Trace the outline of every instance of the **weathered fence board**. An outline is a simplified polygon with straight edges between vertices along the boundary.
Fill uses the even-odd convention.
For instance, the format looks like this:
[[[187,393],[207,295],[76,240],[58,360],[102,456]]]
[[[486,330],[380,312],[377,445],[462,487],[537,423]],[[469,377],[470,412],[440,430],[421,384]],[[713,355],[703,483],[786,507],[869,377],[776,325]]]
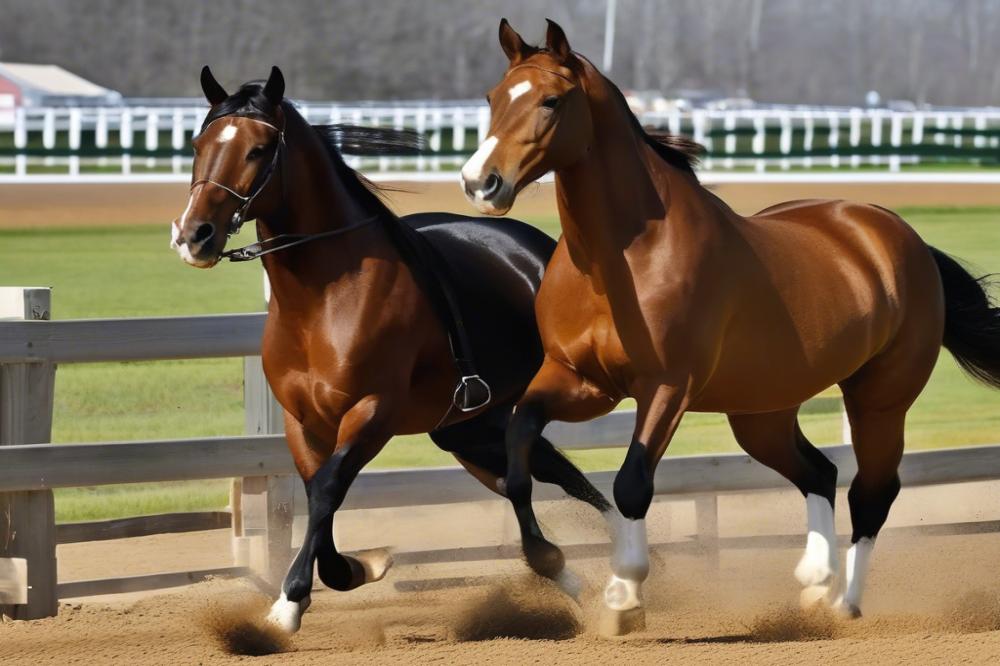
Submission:
[[[252,571],[245,567],[223,567],[194,571],[172,572],[114,578],[83,580],[58,584],[58,596],[63,599],[76,597],[135,592],[187,585],[218,577],[239,577],[252,575]]]
[[[209,511],[205,512],[188,512],[170,513],[97,521],[87,521],[57,524],[56,529],[57,544],[63,544],[109,540],[172,533],[178,533],[227,528],[231,525],[232,515],[227,511]]]
[[[295,474],[291,459],[280,435],[252,436],[94,444],[56,445],[24,445],[0,447],[0,492],[136,482]],[[413,469],[368,471],[359,475],[345,502],[344,509],[380,508],[396,506],[445,504],[496,498],[460,467],[438,467]],[[743,453],[697,456],[667,456],[657,468],[654,481],[657,493],[689,495],[790,488],[786,480]],[[903,484],[912,486],[986,480],[1000,477],[1000,444],[905,453],[899,470]],[[848,486],[856,469],[851,447],[841,444],[820,449],[840,468],[839,486]],[[611,490],[615,470],[587,474],[599,489]],[[552,499],[564,496],[561,491],[547,484],[538,484],[535,498]]]
[[[0,363],[25,362],[42,359],[56,363],[156,360],[250,356],[260,353],[260,343],[265,317],[263,313],[157,318],[64,320],[58,321],[6,322],[0,328]]]
[[[283,436],[218,437],[197,439],[65,445],[28,445],[4,447],[0,451],[0,491],[41,489],[127,483],[206,479],[294,472]]]

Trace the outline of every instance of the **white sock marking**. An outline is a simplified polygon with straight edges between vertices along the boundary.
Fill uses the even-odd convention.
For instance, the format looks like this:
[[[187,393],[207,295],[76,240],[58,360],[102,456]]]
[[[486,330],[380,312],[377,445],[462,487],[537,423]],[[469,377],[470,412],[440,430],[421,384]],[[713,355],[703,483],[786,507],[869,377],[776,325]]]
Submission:
[[[508,92],[509,92],[511,102],[512,102],[522,95],[529,91],[533,87],[530,81],[525,80],[511,87]]]
[[[613,508],[603,514],[609,527],[613,545],[613,554],[611,560],[611,567],[613,574],[605,589],[605,602],[608,607],[617,611],[627,610],[641,606],[641,585],[648,575],[649,569],[647,534],[645,520],[632,520],[625,518],[617,509]]]
[[[636,581],[628,579],[620,578],[613,574],[605,589],[604,596],[606,606],[610,609],[616,611],[624,611],[633,609],[641,606],[640,583]]]
[[[311,597],[307,596],[300,602],[292,602],[288,600],[286,595],[283,591],[281,595],[273,604],[267,617],[267,621],[275,624],[287,633],[292,634],[296,633],[299,629],[301,625],[301,618],[311,603]]]
[[[233,139],[238,131],[238,127],[234,124],[230,124],[223,128],[223,129],[220,133],[217,140],[220,143],[225,143]]]
[[[579,596],[582,589],[582,584],[580,578],[572,571],[568,567],[564,567],[563,569],[553,580],[562,591],[579,603]]]
[[[827,582],[837,571],[837,550],[833,508],[827,499],[814,493],[806,496],[808,523],[808,534],[805,552],[795,570],[795,576],[802,585],[811,586]]]
[[[840,604],[860,611],[860,607],[875,541],[871,538],[866,537],[861,539],[849,548],[846,556],[845,591]]]

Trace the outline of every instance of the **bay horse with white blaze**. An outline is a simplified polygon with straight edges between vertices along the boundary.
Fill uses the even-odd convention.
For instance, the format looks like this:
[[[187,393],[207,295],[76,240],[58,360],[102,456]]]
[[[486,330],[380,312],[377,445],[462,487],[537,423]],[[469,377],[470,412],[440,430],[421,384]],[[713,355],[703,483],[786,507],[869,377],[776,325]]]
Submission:
[[[398,218],[381,202],[376,188],[343,162],[338,146],[367,153],[415,146],[413,136],[391,130],[311,126],[284,97],[284,78],[275,67],[266,83],[250,82],[229,96],[205,66],[201,85],[212,108],[193,143],[195,151],[190,198],[182,215],[172,223],[172,245],[188,264],[208,269],[224,258],[261,258],[272,288],[261,351],[265,375],[284,411],[286,437],[296,466],[307,487],[309,517],[305,540],[286,577],[268,618],[291,633],[297,630],[310,599],[315,561],[321,581],[333,589],[347,590],[381,579],[391,563],[387,551],[377,550],[351,556],[338,553],[333,540],[333,518],[357,474],[395,434],[426,432],[493,492],[504,495],[505,432],[511,411],[543,359],[532,307],[544,268],[555,245],[547,235],[523,223],[430,213]],[[537,439],[530,472],[605,513],[611,507],[582,474],[544,438]],[[245,219],[257,219],[258,244],[226,253],[227,238]],[[574,584],[561,565],[549,573],[567,588]],[[535,521],[521,520],[525,534],[541,533]]]
[[[525,185],[553,170],[563,235],[545,274],[535,307],[546,357],[516,409],[508,434],[507,494],[522,516],[530,518],[531,482],[526,469],[534,441],[548,420],[580,421],[603,414],[628,395],[639,404],[633,437],[614,485],[615,503],[624,517],[615,544],[611,579],[605,590],[605,631],[623,633],[643,623],[641,584],[648,573],[645,518],[653,493],[653,473],[685,411],[725,412],[738,442],[751,456],[789,479],[807,499],[808,535],[805,552],[795,571],[805,606],[826,599],[847,616],[858,616],[874,541],[900,488],[897,468],[903,451],[905,414],[927,382],[943,344],[970,374],[994,387],[1000,386],[1000,311],[991,304],[983,285],[952,259],[928,245],[896,214],[876,206],[842,201],[808,200],[780,204],[744,218],[699,184],[693,169],[693,145],[675,137],[652,137],[644,131],[619,90],[588,61],[572,51],[562,28],[549,21],[545,48],[531,47],[503,20],[499,40],[510,64],[504,78],[488,95],[492,116],[488,137],[462,170],[465,193],[480,212],[503,215]],[[835,383],[841,387],[859,469],[848,494],[853,530],[842,586],[835,586],[838,558],[833,517],[837,468],[805,438],[796,418],[801,403]]]

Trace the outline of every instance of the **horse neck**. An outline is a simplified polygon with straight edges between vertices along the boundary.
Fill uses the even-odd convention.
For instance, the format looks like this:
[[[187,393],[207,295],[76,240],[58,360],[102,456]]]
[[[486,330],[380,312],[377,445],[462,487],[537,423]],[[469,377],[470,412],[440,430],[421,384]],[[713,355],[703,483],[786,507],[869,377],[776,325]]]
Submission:
[[[581,260],[602,272],[621,266],[622,250],[633,246],[636,239],[650,233],[658,233],[667,224],[673,232],[694,231],[697,235],[706,231],[695,227],[708,225],[717,218],[718,200],[702,187],[692,175],[666,163],[636,130],[630,118],[631,112],[617,100],[602,77],[594,70],[588,75],[586,84],[595,131],[590,151],[580,162],[556,172],[556,191],[561,223],[570,250],[579,264]]]
[[[283,234],[312,235],[356,225],[368,218],[383,212],[368,202],[357,201],[342,180],[315,131],[303,121],[290,118],[286,131],[286,163],[282,168],[283,201],[277,213],[258,220],[258,235],[262,240]],[[323,291],[333,284],[360,279],[360,264],[367,258],[385,254],[388,243],[377,222],[327,239],[322,239],[264,256],[262,261],[271,285],[272,298],[287,308],[299,309],[313,305],[318,299],[305,297],[305,293]]]

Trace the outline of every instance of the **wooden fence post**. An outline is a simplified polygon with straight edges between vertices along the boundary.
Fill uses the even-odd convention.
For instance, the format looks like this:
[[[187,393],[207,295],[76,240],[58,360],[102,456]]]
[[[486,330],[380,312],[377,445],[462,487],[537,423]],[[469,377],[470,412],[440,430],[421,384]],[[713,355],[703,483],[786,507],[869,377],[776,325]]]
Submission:
[[[233,524],[241,526],[242,532],[234,537],[235,565],[248,565],[274,584],[279,584],[285,575],[292,556],[292,527],[294,512],[294,491],[297,478],[293,475],[243,477],[239,485],[239,494],[234,493],[233,504],[234,513]],[[268,387],[259,356],[244,358],[244,396],[246,433],[251,434],[279,434],[284,432],[283,412]]]
[[[33,619],[55,616],[58,610],[56,559],[56,536],[53,495],[50,490],[0,493],[0,558],[24,558],[27,562],[27,583],[29,587],[26,604],[0,606],[0,612],[15,619]],[[55,365],[48,362],[0,364],[0,445],[48,443],[51,435]],[[46,288],[6,288],[0,288],[0,319],[46,320],[50,318],[50,290]]]

